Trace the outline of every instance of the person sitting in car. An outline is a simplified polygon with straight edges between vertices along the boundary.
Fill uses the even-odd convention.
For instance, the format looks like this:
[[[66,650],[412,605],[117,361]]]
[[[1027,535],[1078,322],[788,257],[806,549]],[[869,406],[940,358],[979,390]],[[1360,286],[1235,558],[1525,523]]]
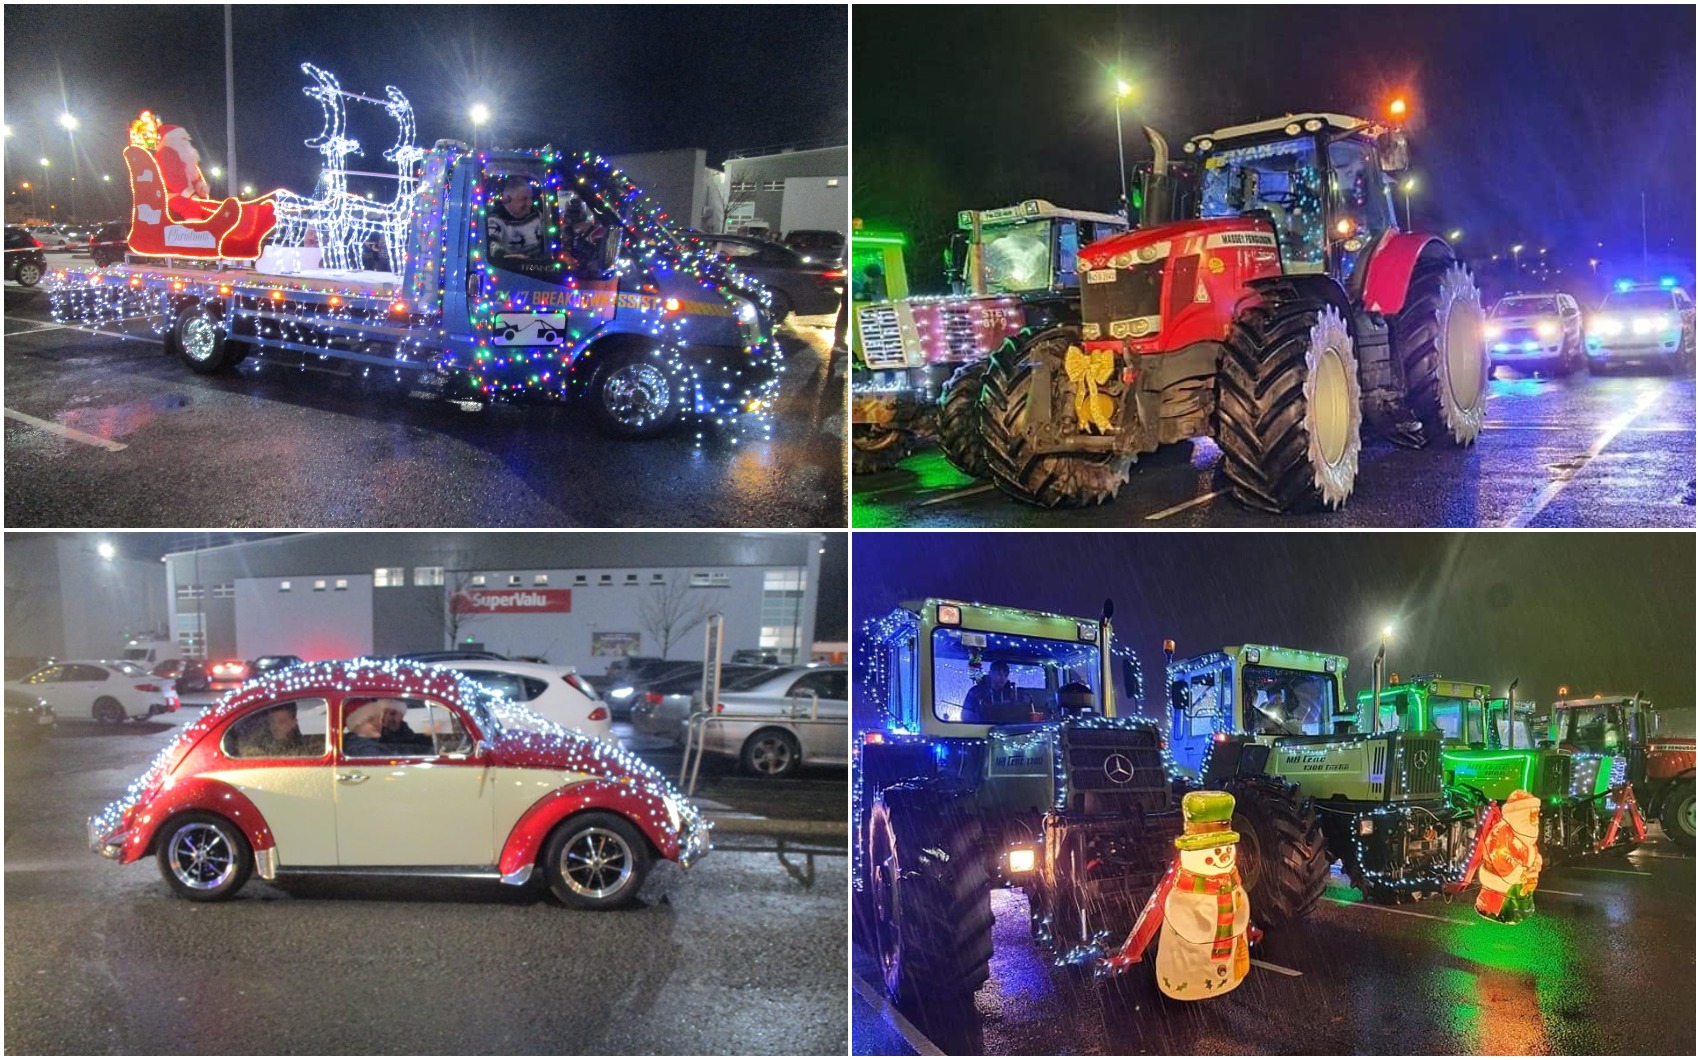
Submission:
[[[529,273],[551,268],[548,256],[547,230],[550,222],[534,201],[531,180],[523,174],[511,174],[504,181],[500,200],[488,213],[486,219],[489,259],[496,265]]]
[[[389,757],[397,753],[383,741],[383,725],[386,701],[380,699],[364,702],[346,713],[344,721],[343,754],[352,757]]]
[[[317,756],[322,749],[320,743],[302,734],[299,728],[296,704],[289,703],[265,711],[253,718],[247,732],[240,742],[240,750],[243,757],[287,758]]]
[[[415,732],[405,721],[405,701],[394,699],[386,699],[378,701],[385,704],[381,729],[383,743],[393,749],[401,749],[430,751],[434,749],[433,736]]]

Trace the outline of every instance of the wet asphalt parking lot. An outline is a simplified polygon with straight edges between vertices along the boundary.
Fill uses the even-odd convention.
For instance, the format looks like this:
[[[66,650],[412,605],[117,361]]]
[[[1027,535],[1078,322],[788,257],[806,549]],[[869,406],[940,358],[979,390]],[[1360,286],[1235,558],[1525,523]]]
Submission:
[[[9,745],[5,753],[5,1051],[12,1053],[174,1054],[381,1053],[639,1054],[646,1053],[843,1053],[848,1047],[845,990],[844,770],[813,772],[783,792],[705,765],[700,802],[716,825],[714,849],[687,872],[668,862],[657,867],[634,909],[598,914],[565,909],[538,884],[519,889],[481,881],[305,877],[282,888],[253,879],[233,901],[205,906],[175,898],[151,861],[122,867],[88,851],[82,822],[141,773],[175,730],[199,712],[190,708],[160,720],[111,728],[67,718],[39,749]],[[805,819],[837,821],[836,834]]]
[[[831,360],[833,318],[793,318],[778,331],[786,356],[781,395],[770,438],[753,428],[710,426],[640,443],[608,439],[571,406],[547,402],[498,405],[470,413],[448,403],[407,396],[410,386],[390,379],[268,366],[251,357],[232,372],[202,377],[166,354],[146,323],[94,334],[53,324],[45,293],[5,285],[5,519],[9,527],[292,526],[625,526],[845,526],[845,359]],[[147,336],[146,341],[113,337],[120,330]]]
[[[1403,450],[1366,434],[1355,491],[1339,512],[1273,516],[1241,507],[1232,500],[1217,472],[1221,452],[1206,438],[1175,444],[1141,458],[1115,501],[1095,508],[1047,511],[1012,500],[987,481],[977,481],[953,469],[936,447],[921,448],[893,470],[853,478],[852,513],[855,527],[961,526],[1193,528],[1210,527],[1313,528],[1394,527],[1695,527],[1696,381],[1637,366],[1622,366],[1606,374],[1547,379],[1499,369],[1490,389],[1487,423],[1473,448],[1434,443],[1422,451]]]
[[[877,961],[858,944],[854,952],[853,1053],[860,1055],[928,1055],[979,1051],[1000,1055],[1488,1054],[1693,1054],[1695,1047],[1695,861],[1674,849],[1654,825],[1651,841],[1627,857],[1595,859],[1542,871],[1536,896],[1537,916],[1510,927],[1482,919],[1473,911],[1474,889],[1453,900],[1390,906],[1368,904],[1337,874],[1314,916],[1297,927],[1268,931],[1246,980],[1232,993],[1212,1001],[1183,1003],[1162,998],[1137,966],[1124,993],[1112,993],[1070,971],[1053,967],[1029,939],[1026,896],[1016,891],[993,891],[995,946],[990,978],[967,1007],[899,1011],[882,995]]]

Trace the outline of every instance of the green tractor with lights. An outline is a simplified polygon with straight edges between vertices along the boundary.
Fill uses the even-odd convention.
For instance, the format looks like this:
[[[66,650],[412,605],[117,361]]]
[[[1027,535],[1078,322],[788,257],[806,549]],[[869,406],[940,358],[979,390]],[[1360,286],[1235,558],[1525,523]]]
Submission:
[[[1379,729],[1439,732],[1443,742],[1440,759],[1450,801],[1457,809],[1474,811],[1489,800],[1503,803],[1515,790],[1527,791],[1541,801],[1541,852],[1549,865],[1601,853],[1624,854],[1636,848],[1646,835],[1639,811],[1627,797],[1627,759],[1618,755],[1577,753],[1534,740],[1532,704],[1515,704],[1516,680],[1505,698],[1490,698],[1490,687],[1484,683],[1452,680],[1428,673],[1400,683],[1397,675],[1381,690],[1377,722]],[[1357,699],[1360,715],[1368,712],[1372,693],[1362,692]]]
[[[1321,898],[1332,862],[1340,861],[1350,881],[1372,902],[1414,901],[1441,892],[1466,853],[1474,815],[1448,805],[1442,788],[1440,733],[1423,730],[1357,730],[1358,715],[1345,704],[1346,657],[1265,645],[1238,645],[1184,659],[1173,659],[1173,642],[1165,642],[1171,756],[1198,787],[1226,790],[1236,795],[1235,831],[1241,834],[1242,871],[1254,910],[1276,921],[1306,916]],[[1263,848],[1279,842],[1286,852],[1270,875],[1261,867],[1271,863]],[[1376,677],[1379,685],[1382,656],[1377,654]],[[1259,807],[1276,811],[1260,818]]]
[[[1130,651],[1113,643],[1109,602],[1101,617],[1089,619],[933,598],[905,604],[864,627],[858,654],[863,661],[855,702],[853,891],[858,932],[879,957],[887,992],[901,1004],[965,999],[987,979],[992,947],[991,890],[1018,887],[1030,898],[1032,936],[1061,962],[1085,970],[1125,936],[1170,863],[1182,826],[1177,785],[1156,723],[1128,714],[1142,693],[1138,663]]]

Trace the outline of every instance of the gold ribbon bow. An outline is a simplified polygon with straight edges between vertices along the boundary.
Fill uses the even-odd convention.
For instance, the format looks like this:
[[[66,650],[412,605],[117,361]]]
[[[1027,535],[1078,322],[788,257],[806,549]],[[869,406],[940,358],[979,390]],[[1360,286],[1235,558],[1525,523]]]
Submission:
[[[1109,350],[1098,350],[1088,354],[1072,344],[1067,351],[1065,359],[1065,371],[1075,390],[1074,405],[1080,429],[1085,432],[1095,425],[1100,432],[1109,433],[1112,428],[1111,418],[1114,412],[1114,401],[1108,396],[1099,392],[1098,387],[1108,381],[1114,370],[1114,356]]]

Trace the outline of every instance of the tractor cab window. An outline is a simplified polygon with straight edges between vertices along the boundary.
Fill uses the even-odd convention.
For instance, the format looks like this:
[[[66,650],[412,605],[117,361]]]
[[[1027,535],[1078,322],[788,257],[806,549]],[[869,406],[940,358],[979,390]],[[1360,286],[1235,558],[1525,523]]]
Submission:
[[[852,254],[852,302],[857,303],[886,301],[888,297],[882,249],[876,247],[858,248],[853,245]]]
[[[1409,707],[1409,693],[1404,691],[1383,692],[1381,696],[1378,724],[1380,731],[1398,731],[1404,729]]]
[[[1248,214],[1268,218],[1274,227],[1284,268],[1290,272],[1323,272],[1326,267],[1322,176],[1315,139],[1307,136],[1221,150],[1205,158],[1200,209],[1202,218],[1235,217]]]
[[[1001,725],[1048,721],[1071,715],[1102,713],[1102,700],[1099,687],[1100,654],[1096,643],[973,631],[940,627],[933,631],[933,711],[938,720],[974,724]]]
[[[1529,716],[1519,714],[1514,720],[1508,719],[1503,711],[1495,711],[1493,715],[1493,739],[1498,742],[1493,745],[1498,748],[1505,748],[1513,746],[1520,748],[1531,748],[1535,746],[1535,736],[1532,730]]]
[[[1017,293],[1047,289],[1051,285],[1052,223],[1048,221],[983,226],[981,237],[982,270],[986,292],[993,294]]]
[[[919,731],[915,706],[919,696],[916,639],[910,634],[895,642],[888,641],[883,650],[886,655],[884,708],[887,714],[900,726],[911,731]]]
[[[1071,221],[1061,221],[1056,224],[1058,236],[1058,260],[1056,282],[1057,286],[1077,286],[1079,281],[1076,276],[1078,255],[1080,244],[1080,223]]]
[[[1246,727],[1259,735],[1320,735],[1324,733],[1329,704],[1335,701],[1336,678],[1333,674],[1298,671],[1259,665],[1249,665],[1244,668],[1242,677]]]
[[[1433,723],[1448,741],[1476,744],[1485,742],[1482,724],[1482,705],[1480,701],[1441,696],[1430,696],[1430,707]]]
[[[1176,709],[1181,712],[1181,717],[1176,719],[1176,730],[1188,736],[1207,736],[1219,731],[1231,731],[1231,700],[1226,683],[1221,681],[1218,673],[1213,671],[1195,675],[1178,683],[1182,686],[1177,695]]]
[[[1355,140],[1343,140],[1329,145],[1331,211],[1328,223],[1331,227],[1329,237],[1339,250],[1339,276],[1350,276],[1357,261],[1393,223],[1387,182],[1369,145]]]
[[[1564,741],[1586,750],[1615,753],[1626,744],[1629,735],[1625,730],[1624,718],[1620,711],[1610,706],[1575,709],[1567,713],[1567,724],[1562,734]]]

